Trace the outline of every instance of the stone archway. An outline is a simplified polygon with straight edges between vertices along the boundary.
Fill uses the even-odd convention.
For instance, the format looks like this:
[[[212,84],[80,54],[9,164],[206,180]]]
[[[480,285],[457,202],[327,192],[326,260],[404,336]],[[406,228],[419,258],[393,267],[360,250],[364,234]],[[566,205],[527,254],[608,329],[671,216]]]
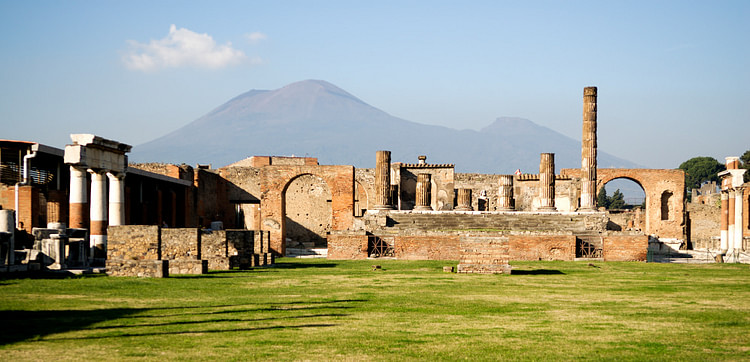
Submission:
[[[685,217],[685,182],[684,171],[680,170],[645,169],[597,169],[597,190],[610,181],[619,178],[626,178],[634,181],[643,187],[646,197],[645,233],[658,236],[664,239],[671,239],[686,240]],[[666,219],[662,216],[666,212]]]
[[[330,206],[331,214],[330,231],[344,230],[351,226],[354,216],[354,166],[321,166],[315,165],[293,166],[281,165],[277,166],[271,165],[260,168],[260,228],[270,232],[270,249],[277,255],[286,255],[286,249],[285,241],[286,235],[286,216],[284,208],[284,194],[289,184],[298,177],[304,175],[313,175],[323,180],[330,191]]]
[[[286,247],[298,248],[327,247],[327,235],[331,230],[332,213],[331,206],[331,190],[321,177],[310,174],[303,174],[292,179],[285,187],[282,198],[282,207],[284,218]]]
[[[615,188],[623,194],[628,196],[623,198],[624,205],[621,207],[607,207],[609,214],[609,218],[608,229],[616,231],[630,230],[641,231],[648,229],[646,226],[647,220],[645,216],[647,212],[646,192],[644,187],[638,180],[626,177],[614,178],[599,186],[597,190],[597,204],[600,209],[603,205],[599,201],[599,195],[605,187],[609,191],[606,196],[611,197]]]

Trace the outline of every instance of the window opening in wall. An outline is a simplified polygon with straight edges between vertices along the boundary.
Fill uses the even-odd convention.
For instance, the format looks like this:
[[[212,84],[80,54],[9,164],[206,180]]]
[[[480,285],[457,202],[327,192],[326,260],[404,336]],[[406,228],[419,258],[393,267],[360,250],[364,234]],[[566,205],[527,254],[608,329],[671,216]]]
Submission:
[[[670,199],[672,195],[672,193],[668,191],[666,191],[662,193],[661,202],[661,220],[669,220],[670,218],[670,206],[669,208]]]

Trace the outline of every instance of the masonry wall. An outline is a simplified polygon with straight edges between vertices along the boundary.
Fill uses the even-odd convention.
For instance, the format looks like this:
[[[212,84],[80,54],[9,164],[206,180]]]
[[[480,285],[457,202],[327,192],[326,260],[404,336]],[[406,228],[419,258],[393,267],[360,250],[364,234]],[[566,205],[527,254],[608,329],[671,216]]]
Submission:
[[[328,238],[328,251],[327,258],[331,260],[353,260],[366,259],[368,256],[368,235],[363,231],[332,231]]]
[[[647,257],[648,241],[648,236],[642,234],[622,235],[624,234],[615,235],[613,234],[603,235],[603,255],[604,261],[645,261]]]
[[[441,210],[453,210],[455,203],[455,195],[454,172],[453,165],[411,164],[393,163],[391,168],[392,176],[392,183],[398,182],[399,188],[398,210],[410,210],[414,208],[416,201],[416,187],[418,175],[426,173],[431,175],[431,190],[430,197],[432,209],[436,211]]]
[[[457,271],[458,273],[505,274],[511,273],[511,266],[509,265],[510,253],[509,239],[506,235],[483,233],[470,233],[460,236],[459,247],[459,252],[460,256]]]
[[[123,260],[157,260],[161,259],[160,237],[160,227],[153,225],[124,225],[122,226],[109,226],[107,230],[108,239],[107,242],[107,255],[108,263],[112,260],[118,259]]]
[[[219,221],[223,222],[224,228],[229,229],[235,228],[236,215],[235,210],[235,206],[230,202],[229,195],[230,184],[219,173],[203,169],[198,169],[195,174],[196,196],[196,212],[199,226],[206,228],[210,227],[211,221]]]
[[[690,240],[693,249],[709,249],[716,250],[720,249],[720,224],[721,212],[720,205],[712,204],[688,203],[687,206],[689,221],[689,230]]]
[[[459,259],[460,255],[459,241],[460,237],[457,233],[446,234],[436,233],[426,233],[423,235],[413,235],[395,236],[393,245],[395,257],[402,260],[454,260]]]
[[[576,235],[570,235],[553,234],[543,235],[518,234],[509,236],[510,254],[510,260],[556,260],[571,261],[575,259],[576,253]]]
[[[201,231],[197,228],[161,228],[161,253],[162,259],[171,260],[197,260],[201,259]]]

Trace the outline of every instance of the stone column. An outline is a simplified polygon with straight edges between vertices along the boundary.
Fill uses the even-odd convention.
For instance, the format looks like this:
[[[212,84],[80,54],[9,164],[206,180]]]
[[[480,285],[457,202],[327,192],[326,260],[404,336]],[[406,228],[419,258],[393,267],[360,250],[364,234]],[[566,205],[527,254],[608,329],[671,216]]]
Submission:
[[[555,176],[554,153],[542,153],[540,163],[539,190],[540,188],[540,205],[538,209],[540,211],[557,211],[555,204]]]
[[[727,232],[728,247],[729,251],[734,252],[735,228],[735,207],[736,203],[735,198],[735,191],[730,189],[728,193],[728,214],[727,212],[728,220],[728,234]]]
[[[393,209],[392,203],[390,199],[390,171],[391,155],[390,151],[381,150],[376,152],[375,181],[375,186],[374,209],[381,210],[389,210]]]
[[[421,210],[423,211],[432,210],[430,199],[431,175],[424,173],[422,174],[418,174],[416,189],[416,204],[414,210]]]
[[[107,199],[105,195],[107,184],[107,180],[104,171],[96,170],[89,170],[92,179],[91,186],[90,221],[89,233],[91,253],[92,258],[106,258],[106,244],[107,212]]]
[[[459,188],[457,191],[458,207],[454,210],[461,211],[474,211],[471,205],[472,199],[472,190],[468,188]]]
[[[74,166],[70,166],[70,184],[69,207],[69,228],[87,228],[87,223],[86,210],[88,205],[87,198],[87,184],[86,170]]]
[[[122,173],[107,172],[107,176],[109,180],[109,225],[125,225],[125,191],[124,178],[126,176]]]
[[[579,211],[596,211],[596,192],[597,170],[597,87],[584,87],[583,112],[582,157],[581,178],[581,203]]]
[[[15,239],[14,241],[15,227],[15,210],[6,210],[0,209],[0,234],[5,234],[6,241],[8,241],[7,250],[3,250],[3,255],[0,255],[0,264],[11,265],[15,265],[14,255]]]
[[[724,254],[728,251],[729,245],[728,230],[729,212],[729,208],[728,206],[729,202],[728,192],[722,191],[720,195],[721,200],[720,239],[720,253]]]
[[[501,175],[499,180],[500,184],[499,188],[498,211],[510,211],[514,210],[513,195],[513,175]]]
[[[735,252],[739,252],[743,250],[743,232],[742,228],[743,222],[743,211],[742,198],[743,192],[742,188],[737,187],[739,188],[735,188],[734,227],[735,225],[734,238],[734,246]]]

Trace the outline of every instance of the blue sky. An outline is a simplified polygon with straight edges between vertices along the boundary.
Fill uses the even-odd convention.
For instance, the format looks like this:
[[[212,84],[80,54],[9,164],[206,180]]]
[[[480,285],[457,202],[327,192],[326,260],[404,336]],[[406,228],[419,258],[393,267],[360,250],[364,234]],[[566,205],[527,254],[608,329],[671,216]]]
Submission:
[[[60,147],[69,142],[69,133],[94,133],[134,145],[149,141],[192,121],[235,96],[251,89],[275,89],[303,79],[324,79],[392,115],[412,121],[461,129],[480,129],[502,116],[518,116],[580,140],[583,86],[599,86],[599,148],[650,168],[674,168],[691,157],[705,155],[720,159],[750,150],[750,1],[528,1],[378,1],[373,3],[344,1],[18,1],[0,0],[0,138],[30,140]]]

